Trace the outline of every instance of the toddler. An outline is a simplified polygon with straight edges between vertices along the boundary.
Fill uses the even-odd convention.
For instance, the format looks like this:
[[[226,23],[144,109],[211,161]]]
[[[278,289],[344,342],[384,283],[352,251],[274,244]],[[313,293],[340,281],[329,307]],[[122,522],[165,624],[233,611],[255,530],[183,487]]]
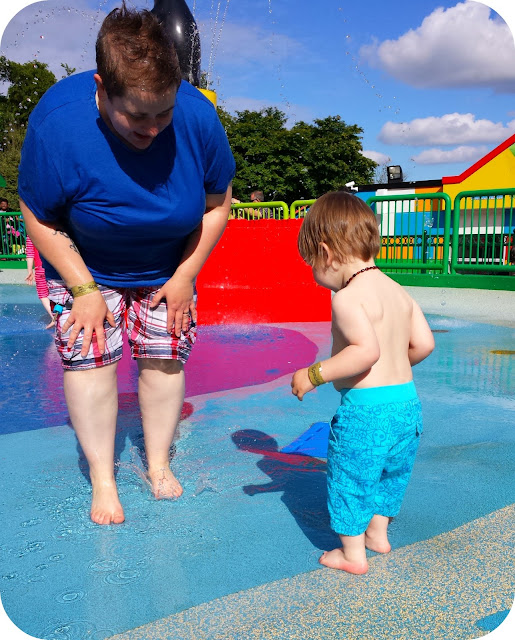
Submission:
[[[292,381],[292,392],[300,400],[317,386],[330,381],[341,395],[341,404],[331,422],[327,459],[328,505],[333,530],[339,535],[343,547],[324,553],[319,560],[322,565],[356,574],[365,574],[368,569],[366,548],[383,554],[391,550],[387,532],[389,519],[398,513],[411,472],[422,429],[421,407],[413,381],[412,366],[426,358],[434,348],[433,335],[419,306],[403,288],[379,270],[373,261],[380,249],[381,241],[374,213],[359,197],[343,192],[331,192],[319,198],[306,215],[299,234],[298,244],[301,257],[312,267],[315,282],[335,292],[332,301],[332,357],[295,372]]]

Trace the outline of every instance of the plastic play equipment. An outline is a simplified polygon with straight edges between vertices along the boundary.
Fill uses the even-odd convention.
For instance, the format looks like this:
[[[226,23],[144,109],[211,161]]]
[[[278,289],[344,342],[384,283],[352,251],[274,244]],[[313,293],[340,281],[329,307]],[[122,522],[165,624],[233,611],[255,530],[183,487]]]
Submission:
[[[216,106],[216,92],[200,88],[200,75],[201,55],[200,34],[195,20],[185,0],[155,0],[154,6],[151,12],[158,18],[173,41],[176,50],[183,79],[187,81],[198,89]]]

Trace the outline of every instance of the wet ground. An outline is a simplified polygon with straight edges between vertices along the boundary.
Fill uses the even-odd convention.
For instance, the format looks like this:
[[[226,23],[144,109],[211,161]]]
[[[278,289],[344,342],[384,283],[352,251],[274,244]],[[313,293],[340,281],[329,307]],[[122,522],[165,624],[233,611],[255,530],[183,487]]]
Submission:
[[[321,551],[339,544],[329,527],[325,501],[325,459],[280,452],[317,422],[329,420],[339,400],[329,386],[320,388],[301,403],[291,396],[289,384],[293,370],[329,354],[329,323],[248,326],[204,327],[187,368],[187,395],[172,464],[185,487],[184,497],[175,502],[154,501],[145,482],[134,364],[125,356],[120,369],[120,410],[117,435],[118,481],[127,519],[121,526],[99,527],[89,521],[89,484],[82,454],[67,419],[59,364],[34,290],[18,285],[1,285],[0,374],[2,393],[0,403],[1,506],[4,516],[0,539],[0,591],[7,614],[25,633],[50,640],[119,639],[332,638],[367,639],[394,638],[476,638],[497,628],[513,604],[513,545],[515,372],[515,332],[506,308],[515,311],[515,294],[500,297],[490,310],[492,324],[457,317],[448,312],[457,299],[434,294],[429,318],[438,345],[433,356],[414,370],[425,417],[425,431],[402,511],[391,526],[392,554],[371,557],[369,575],[359,578],[321,568],[317,561]]]

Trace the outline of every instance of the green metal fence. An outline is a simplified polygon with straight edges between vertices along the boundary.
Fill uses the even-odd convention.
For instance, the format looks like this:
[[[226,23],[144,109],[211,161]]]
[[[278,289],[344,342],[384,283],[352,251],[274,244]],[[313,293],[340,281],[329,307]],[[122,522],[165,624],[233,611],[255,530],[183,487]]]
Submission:
[[[308,200],[297,200],[293,202],[290,206],[290,219],[297,218],[304,218],[306,213],[311,205],[315,202],[315,199]]]
[[[447,273],[449,257],[451,213],[451,199],[446,193],[418,194],[383,196],[374,196],[368,199],[367,203],[376,213],[382,239],[382,247],[375,261],[379,267],[390,273],[419,273],[424,274]]]
[[[229,219],[244,219],[248,220],[259,219],[275,219],[280,220],[289,218],[289,207],[284,201],[274,201],[270,202],[257,202],[232,204]]]
[[[515,189],[464,191],[456,196],[453,207],[448,194],[440,193],[374,196],[366,201],[376,213],[382,238],[382,247],[376,261],[379,267],[392,274],[439,276],[470,275],[515,275]],[[230,218],[247,220],[264,219],[286,220],[303,218],[315,199],[294,201],[289,207],[284,201],[232,204]],[[26,231],[20,212],[0,212],[0,257],[5,263],[16,266],[25,260]]]
[[[451,274],[461,273],[492,274],[515,272],[515,189],[498,190],[465,191],[458,194],[455,199],[452,226],[452,247],[450,269]]]
[[[0,259],[8,259],[21,260],[26,258],[25,252],[26,240],[26,235],[24,222],[20,212],[0,212]]]

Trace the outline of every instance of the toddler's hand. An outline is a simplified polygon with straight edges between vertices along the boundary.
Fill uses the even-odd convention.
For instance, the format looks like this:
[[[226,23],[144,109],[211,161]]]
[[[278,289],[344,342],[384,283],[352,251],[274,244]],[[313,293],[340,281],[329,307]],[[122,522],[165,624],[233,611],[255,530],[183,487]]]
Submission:
[[[292,390],[292,394],[296,396],[301,401],[306,393],[313,390],[315,388],[312,384],[309,378],[308,373],[308,368],[304,368],[297,371],[293,376],[291,383]]]

